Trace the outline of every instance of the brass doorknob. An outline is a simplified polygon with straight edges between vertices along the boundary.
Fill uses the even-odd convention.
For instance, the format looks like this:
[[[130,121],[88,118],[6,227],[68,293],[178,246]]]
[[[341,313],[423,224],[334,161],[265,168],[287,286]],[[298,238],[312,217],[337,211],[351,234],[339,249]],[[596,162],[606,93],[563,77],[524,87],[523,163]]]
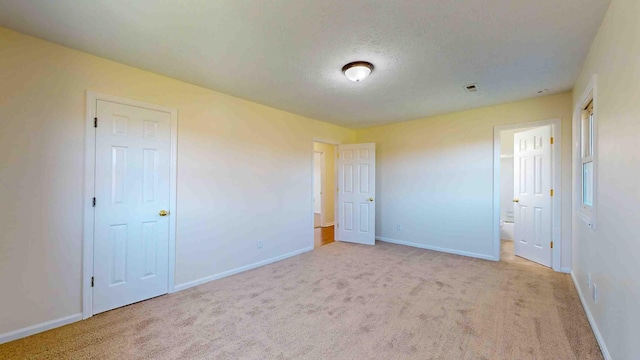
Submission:
[[[372,197],[368,199],[368,201],[373,202],[374,200]]]
[[[169,212],[165,210],[161,210],[159,213],[160,216],[166,216],[170,213]]]
[[[516,199],[511,200],[515,203],[518,203],[519,201],[520,200],[516,198]]]

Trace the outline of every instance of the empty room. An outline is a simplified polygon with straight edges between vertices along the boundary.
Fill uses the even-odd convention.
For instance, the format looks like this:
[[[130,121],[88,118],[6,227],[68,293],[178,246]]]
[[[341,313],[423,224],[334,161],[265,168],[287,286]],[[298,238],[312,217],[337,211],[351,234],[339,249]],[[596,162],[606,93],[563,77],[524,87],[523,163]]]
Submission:
[[[640,136],[640,0],[495,0],[485,1],[395,0],[151,1],[0,0],[0,359],[461,359],[640,360],[640,235],[640,157],[635,150]]]

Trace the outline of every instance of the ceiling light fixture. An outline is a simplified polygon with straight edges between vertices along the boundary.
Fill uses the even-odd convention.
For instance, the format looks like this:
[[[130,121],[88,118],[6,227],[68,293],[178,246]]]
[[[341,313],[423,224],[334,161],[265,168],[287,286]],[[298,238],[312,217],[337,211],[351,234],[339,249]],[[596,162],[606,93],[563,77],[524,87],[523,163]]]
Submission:
[[[363,61],[355,61],[357,62],[352,62],[345,65],[342,69],[342,71],[347,78],[352,81],[358,82],[363,80],[370,75],[374,68],[373,64]]]

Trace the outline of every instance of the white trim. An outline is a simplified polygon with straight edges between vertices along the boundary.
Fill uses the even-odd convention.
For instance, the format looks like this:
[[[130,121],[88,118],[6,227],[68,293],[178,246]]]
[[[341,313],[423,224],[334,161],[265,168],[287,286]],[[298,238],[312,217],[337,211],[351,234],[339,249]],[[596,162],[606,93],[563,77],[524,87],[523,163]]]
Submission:
[[[326,226],[323,227],[329,227],[334,226],[334,222],[330,222],[326,223]]]
[[[487,260],[494,260],[494,258],[490,255],[469,252],[427,245],[419,243],[388,238],[376,236],[376,240],[401,245],[436,251],[441,252],[452,254],[459,255]]]
[[[82,313],[78,313],[73,315],[52,320],[33,325],[27,327],[2,334],[0,334],[0,344],[6,343],[12,341],[39,333],[75,322],[82,320]]]
[[[337,223],[338,211],[338,203],[337,198],[338,198],[336,189],[338,182],[338,146],[342,144],[341,142],[337,141],[323,139],[321,138],[313,137],[312,142],[312,151],[315,152],[314,142],[316,142],[334,146],[334,182],[335,188],[329,190],[334,192],[334,222],[327,223],[326,227],[331,226],[335,226],[335,223]],[[312,244],[315,244],[315,240],[313,235],[312,239]],[[326,209],[323,209],[323,213],[325,213]],[[313,180],[313,173],[312,175],[311,175]],[[334,234],[334,240],[336,237]],[[312,191],[313,194],[313,188]]]
[[[199,279],[175,286],[175,291],[180,291],[212,281],[216,280],[266,265],[282,260],[313,250],[314,248],[313,246],[294,251],[289,253],[251,264],[243,266]]]
[[[45,322],[9,332],[0,335],[0,344],[12,341],[69,324],[75,322],[85,319],[83,312],[73,315]],[[215,280],[246,271],[266,265],[313,250],[313,246],[265,260],[251,264],[193,281],[172,287],[174,293],[183,290]]]
[[[324,151],[315,151],[314,149],[314,154],[319,152],[320,156],[320,173],[321,171],[320,178],[320,199],[321,203],[320,212],[320,227],[326,227],[325,222],[326,224],[326,202],[325,193],[326,193],[325,189],[326,181],[325,176],[326,168],[325,170],[326,164],[326,155]],[[315,174],[313,174],[313,178],[315,178]],[[314,165],[314,172],[315,170],[315,163]],[[314,227],[315,225],[315,218],[314,220]],[[314,209],[314,215],[315,213],[315,207]]]
[[[95,147],[96,141],[95,137],[96,131],[94,127],[94,119],[96,116],[96,95],[87,90],[86,97],[85,143],[85,159],[84,192],[83,198],[84,206],[83,229],[83,252],[82,295],[82,319],[88,319],[92,314],[92,302],[91,279],[93,275],[93,245],[95,214],[92,204],[92,199],[95,193]]]
[[[598,149],[598,132],[597,128],[598,116],[597,83],[597,75],[593,75],[583,92],[574,106],[572,125],[573,138],[575,142],[572,151],[572,183],[575,185],[572,193],[572,207],[577,218],[583,221],[588,228],[595,230],[597,221],[597,179],[598,159],[597,155]],[[582,111],[587,104],[593,99],[593,138],[592,153],[591,157],[593,161],[593,196],[591,209],[586,209],[582,204],[582,148],[581,120]],[[574,228],[577,224],[573,223]]]
[[[327,140],[322,138],[313,137],[312,143],[313,142],[322,143],[328,145],[333,145],[335,146],[342,145],[342,143],[338,141],[331,140]]]
[[[334,195],[334,220],[335,224],[334,233],[334,241],[339,242],[343,240],[340,238],[340,234],[339,223],[341,219],[342,221],[340,210],[340,195],[339,191],[340,181],[339,177],[340,175],[340,146],[341,144],[335,146],[334,161],[334,176],[335,180],[334,185],[335,190]],[[375,244],[375,238],[374,240],[374,246]]]
[[[560,272],[564,273],[569,274],[571,273],[571,269],[566,267],[562,267],[560,270]]]
[[[585,298],[583,295],[581,288],[577,279],[574,272],[570,272],[571,277],[575,286],[584,310],[593,332],[595,336],[601,350],[603,356],[605,360],[611,360],[612,358],[608,350],[606,345],[593,316],[588,306]]]
[[[494,241],[493,254],[493,260],[499,261],[500,257],[500,160],[500,132],[506,130],[546,126],[550,125],[552,129],[552,135],[554,139],[554,144],[551,149],[552,153],[552,187],[554,190],[554,195],[552,203],[552,240],[554,244],[552,251],[552,266],[553,270],[558,272],[562,271],[561,256],[561,252],[563,247],[561,234],[562,196],[561,171],[562,138],[561,129],[561,118],[498,126],[494,126],[494,156],[493,167],[494,171],[493,180],[493,237]]]
[[[326,153],[323,151],[321,151],[321,189],[321,222],[321,226],[325,226],[326,222],[326,165]]]
[[[93,316],[91,278],[93,274],[93,262],[94,258],[93,249],[95,209],[92,205],[92,200],[95,195],[95,136],[94,119],[96,115],[96,105],[98,100],[106,101],[169,113],[171,117],[171,169],[170,180],[169,233],[169,256],[168,293],[176,292],[174,285],[175,273],[175,253],[176,231],[177,199],[177,143],[178,113],[176,109],[91,91],[86,91],[85,148],[84,204],[83,238],[83,267],[82,290],[82,320]]]

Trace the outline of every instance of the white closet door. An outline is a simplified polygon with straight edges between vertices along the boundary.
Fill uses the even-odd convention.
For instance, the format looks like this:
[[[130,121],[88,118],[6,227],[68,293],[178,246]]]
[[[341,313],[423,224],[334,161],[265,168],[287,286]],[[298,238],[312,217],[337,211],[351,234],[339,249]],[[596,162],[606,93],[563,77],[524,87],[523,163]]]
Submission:
[[[370,143],[360,144],[342,145],[338,146],[338,212],[337,235],[335,240],[374,245],[375,243],[375,143]]]
[[[169,223],[167,214],[162,214],[169,209],[170,189],[170,114],[163,112],[98,100],[97,109],[95,187],[96,191],[94,257],[93,314],[98,313],[164,294],[168,292]]]

